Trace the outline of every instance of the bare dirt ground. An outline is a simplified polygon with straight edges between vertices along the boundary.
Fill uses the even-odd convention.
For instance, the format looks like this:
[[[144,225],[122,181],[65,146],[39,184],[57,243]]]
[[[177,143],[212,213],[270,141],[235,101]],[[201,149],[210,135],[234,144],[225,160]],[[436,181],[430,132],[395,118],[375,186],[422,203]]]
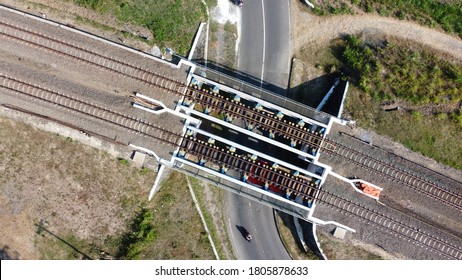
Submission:
[[[143,198],[146,198],[155,173],[140,174],[137,169],[118,163],[114,155],[124,155],[123,151],[119,151],[107,144],[103,144],[111,154],[80,143],[66,133],[66,129],[56,125],[48,124],[67,137],[45,132],[21,122],[15,117],[15,121],[1,117],[0,122],[0,209],[0,231],[2,252],[13,258],[24,259],[40,259],[46,257],[48,249],[43,246],[43,237],[37,233],[39,222],[43,220],[47,229],[61,237],[71,235],[80,240],[85,239],[99,243],[107,237],[119,234],[126,229],[127,223],[133,216],[134,211],[132,207],[139,204]],[[53,258],[66,258],[58,252]],[[30,120],[40,125],[40,120]]]
[[[439,30],[421,26],[412,22],[366,14],[347,16],[343,16],[319,17],[309,13],[307,7],[299,1],[294,1],[291,7],[291,29],[293,41],[292,46],[293,54],[306,46],[322,46],[334,39],[346,34],[355,34],[361,32],[388,35],[404,39],[418,42],[428,47],[451,55],[458,60],[462,60],[462,40],[455,36],[449,35]]]
[[[147,198],[156,174],[151,170],[141,169],[130,162],[119,158],[128,158],[131,152],[123,146],[115,146],[57,124],[19,113],[9,112],[0,106],[0,224],[0,259],[43,259],[48,260],[113,258],[121,247],[120,238],[127,233],[139,208],[144,206],[155,215],[153,223],[157,237],[138,257],[144,259],[214,259],[213,253],[186,185],[186,178],[183,174],[167,172],[167,178],[153,200],[148,203]],[[152,159],[147,159],[144,164],[156,168],[156,162]]]

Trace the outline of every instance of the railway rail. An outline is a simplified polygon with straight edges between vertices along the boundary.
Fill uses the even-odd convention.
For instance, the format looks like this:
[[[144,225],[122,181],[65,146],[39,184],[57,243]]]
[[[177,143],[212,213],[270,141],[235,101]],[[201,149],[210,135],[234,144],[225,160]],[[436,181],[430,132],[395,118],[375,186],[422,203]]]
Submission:
[[[51,105],[58,106],[76,113],[80,114],[112,124],[123,128],[135,133],[157,140],[168,143],[173,146],[177,146],[182,136],[161,127],[132,116],[122,114],[106,108],[72,96],[37,85],[10,77],[4,74],[0,73],[0,87],[12,91],[21,96],[44,102]]]
[[[337,143],[335,152],[328,149],[325,150],[327,155],[338,158],[344,159],[362,168],[375,173],[392,181],[397,181],[431,198],[462,211],[462,195],[458,194],[414,174],[407,170],[401,169],[390,164],[359,151],[353,149],[342,144]],[[326,139],[326,142],[332,141]]]
[[[0,22],[0,34],[5,37],[60,55],[86,63],[123,76],[132,78],[137,81],[178,95],[182,95],[185,88],[184,84],[178,81],[174,80],[138,66],[107,55],[103,53],[98,53],[97,51],[88,49],[47,35],[5,22]]]
[[[304,201],[312,201],[316,200],[319,204],[325,204],[329,207],[353,216],[372,224],[394,235],[412,242],[429,250],[435,251],[442,256],[449,259],[462,259],[462,248],[429,233],[427,233],[394,218],[388,212],[381,212],[361,205],[320,188],[316,185],[302,180],[284,172],[278,171],[265,164],[261,164],[248,157],[233,153],[228,150],[221,149],[216,146],[197,139],[192,136],[186,136],[181,144],[180,149],[184,152],[183,156],[190,154],[197,157],[198,163],[202,158],[219,166],[226,166],[242,174],[250,174],[263,182],[267,182],[279,188],[283,191],[290,190],[291,193],[302,196]]]
[[[460,259],[462,252],[458,247],[412,227],[385,215],[359,205],[338,196],[319,189],[313,185],[291,179],[288,174],[272,171],[269,167],[253,163],[250,158],[234,155],[224,151],[209,147],[204,143],[196,142],[192,145],[187,145],[188,141],[183,141],[182,148],[189,147],[187,152],[217,163],[230,166],[234,165],[237,170],[251,172],[261,179],[266,179],[286,190],[288,189],[299,195],[303,195],[308,199],[316,199],[315,191],[321,192],[316,200],[329,206],[375,224],[396,235],[401,236],[426,248],[435,251],[449,259]],[[34,85],[16,80],[0,74],[1,87],[55,105],[124,127],[136,132],[147,134],[144,130],[137,125],[137,120],[108,110],[92,104]],[[179,135],[166,131],[172,138],[167,137],[149,136],[164,142],[175,145],[179,139]]]
[[[422,178],[361,153],[331,140],[323,139],[322,135],[314,133],[306,128],[294,123],[285,122],[274,114],[246,106],[238,102],[233,102],[213,93],[189,88],[185,90],[184,84],[142,68],[85,48],[20,27],[8,23],[0,22],[0,31],[2,35],[52,52],[82,61],[121,75],[128,76],[136,80],[162,89],[180,96],[184,94],[205,106],[209,106],[215,110],[223,110],[231,116],[241,117],[249,123],[288,139],[292,139],[299,144],[305,143],[314,149],[319,149],[332,156],[338,156],[394,181],[398,181],[428,196],[462,210],[462,196],[452,192]]]
[[[430,173],[452,186],[458,186],[462,189],[462,181],[449,177],[439,172],[429,168],[416,162],[414,162],[402,156],[396,154],[379,146],[375,145],[371,143],[367,143],[369,148],[371,147],[378,151],[382,152],[392,157],[394,161],[399,161],[405,165],[410,165],[413,170],[419,170],[425,173]],[[357,138],[357,137],[350,134],[344,132],[340,132],[340,134],[348,137],[363,143],[366,143],[361,139]],[[432,181],[433,184],[438,184],[434,181]],[[400,164],[395,162],[395,165]]]
[[[354,216],[383,230],[384,231],[409,241],[428,250],[437,252],[439,255],[449,259],[453,259],[458,260],[462,259],[462,248],[458,245],[452,243],[439,237],[434,234],[428,233],[394,218],[390,215],[388,211],[378,211],[348,200],[324,190],[320,190],[318,200],[319,202],[346,214]]]
[[[300,195],[304,198],[313,198],[314,194],[313,193],[318,185],[315,178],[310,178],[313,180],[307,181],[301,176],[296,176],[269,166],[264,163],[258,162],[247,156],[234,153],[224,149],[220,149],[216,146],[197,139],[192,136],[186,135],[180,146],[180,150],[187,154],[196,156],[199,160],[203,160],[207,162],[212,162],[225,169],[232,168],[243,175],[246,174],[251,174],[258,179],[269,182],[283,191],[287,191],[296,195]]]
[[[414,175],[335,142],[322,138],[321,134],[312,133],[298,124],[285,122],[273,113],[258,110],[230,100],[223,103],[222,97],[209,95],[199,96],[197,89],[187,90],[184,84],[140,67],[100,53],[30,30],[0,21],[0,35],[41,49],[74,59],[136,80],[180,96],[188,94],[197,101],[201,101],[203,106],[210,106],[215,110],[225,110],[232,117],[245,117],[246,122],[286,138],[295,140],[297,145],[306,143],[315,149],[320,149],[333,156],[337,156],[353,162],[368,170],[376,172],[392,180],[396,180],[431,197],[462,210],[462,197]],[[282,173],[270,172],[257,164],[243,162],[248,158],[230,156],[222,151],[216,151],[212,154],[202,145],[196,143],[197,149],[188,151],[216,162],[221,161],[225,164],[236,163],[240,170],[252,171],[256,173],[265,175],[266,181],[270,177],[274,184],[285,185],[286,182],[295,182],[285,188],[308,199],[313,199],[377,225],[397,235],[412,241],[428,249],[433,250],[450,259],[462,259],[461,248],[396,220],[387,215],[374,211],[313,186],[295,183],[300,181],[290,181],[288,176]],[[135,118],[117,113],[97,105],[39,86],[28,83],[0,74],[1,87],[15,92],[20,95],[39,100],[122,127],[131,131],[175,146],[179,144],[181,137],[177,134]],[[317,198],[313,187],[320,193]]]
[[[316,153],[323,139],[323,133],[318,131],[312,130],[306,127],[304,123],[287,122],[283,117],[274,112],[257,107],[251,107],[240,102],[204,88],[200,89],[196,87],[188,87],[185,95],[184,104],[188,105],[193,103],[200,106],[202,110],[207,110],[207,114],[215,111],[217,113],[225,113],[227,118],[231,120],[235,118],[239,118],[245,121],[250,129],[258,128],[269,133],[269,135],[278,136],[290,140],[293,147],[300,147],[305,144]],[[334,149],[334,147],[329,148]]]
[[[184,98],[189,98],[189,102],[194,102],[201,105],[202,109],[208,108],[210,112],[215,111],[239,118],[260,128],[268,132],[273,132],[287,139],[292,139],[301,144],[308,144],[311,148],[326,152],[330,156],[343,158],[363,168],[393,181],[397,181],[431,198],[444,203],[462,211],[462,196],[458,194],[414,174],[407,170],[401,169],[394,166],[379,159],[374,158],[362,152],[354,150],[342,144],[326,138],[323,139],[322,135],[308,129],[292,122],[288,123],[278,118],[275,114],[256,109],[225,97],[224,96],[206,89],[202,90],[188,88]]]
[[[12,110],[26,114],[43,119],[51,121],[78,131],[88,136],[95,136],[108,142],[121,146],[125,146],[128,144],[118,141],[94,131],[87,130],[70,123],[62,121],[52,117],[36,113],[29,110],[24,109],[24,108],[9,104],[1,104],[1,106],[6,108]]]

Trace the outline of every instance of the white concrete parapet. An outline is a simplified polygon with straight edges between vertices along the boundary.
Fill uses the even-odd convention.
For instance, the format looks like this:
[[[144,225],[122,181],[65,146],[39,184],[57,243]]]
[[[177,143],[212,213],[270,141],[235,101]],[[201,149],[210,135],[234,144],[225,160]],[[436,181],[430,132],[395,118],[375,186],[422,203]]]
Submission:
[[[252,190],[263,195],[268,196],[277,200],[296,207],[298,208],[302,208],[311,212],[313,210],[308,207],[298,203],[272,193],[268,191],[262,189],[257,186],[247,183],[227,175],[206,167],[197,164],[182,158],[174,157],[174,161],[191,166],[195,168],[223,179],[233,183]]]
[[[289,151],[303,156],[309,158],[313,159],[316,158],[312,155],[297,149],[293,148],[274,140],[267,137],[262,136],[258,134],[237,126],[208,115],[197,111],[188,107],[181,105],[182,110],[209,120],[220,125],[230,128],[239,132],[260,140],[271,144]]]
[[[141,104],[135,103],[134,102],[133,107],[147,111],[154,114],[159,115],[157,114],[169,113],[188,120],[192,123],[197,124],[200,122],[198,119],[194,118],[187,114],[185,114],[175,110],[173,110],[164,105],[161,101],[156,100],[144,95],[140,94],[141,93],[136,93],[135,96],[146,100],[155,105],[162,107],[162,109],[160,110],[154,110],[150,108],[148,108]]]
[[[299,172],[311,177],[313,177],[321,180],[321,185],[323,181],[323,177],[305,170],[286,162],[279,160],[268,155],[263,154],[259,152],[236,143],[215,135],[194,127],[189,127],[187,128],[198,133],[206,136],[211,137],[222,143],[228,144],[246,152],[256,155],[261,158],[264,158],[272,162],[277,163],[282,166],[289,168],[295,171],[299,171]]]
[[[197,81],[205,83],[210,85],[214,85],[223,90],[229,93],[236,94],[244,99],[252,101],[259,103],[264,107],[273,109],[283,113],[284,115],[294,117],[292,118],[301,119],[308,123],[323,127],[326,127],[326,125],[320,122],[304,116],[290,110],[271,103],[261,99],[257,98],[246,93],[242,92],[230,87],[218,83],[214,81],[208,80],[208,79],[195,74],[191,74]]]

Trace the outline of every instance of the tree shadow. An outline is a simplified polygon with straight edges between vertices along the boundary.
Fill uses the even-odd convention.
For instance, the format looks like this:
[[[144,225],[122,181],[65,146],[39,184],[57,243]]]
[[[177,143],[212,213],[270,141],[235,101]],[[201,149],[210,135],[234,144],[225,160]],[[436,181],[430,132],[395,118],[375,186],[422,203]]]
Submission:
[[[90,260],[94,259],[92,258],[88,255],[85,253],[81,251],[76,247],[59,236],[55,234],[46,228],[45,225],[47,222],[42,219],[39,223],[34,224],[37,228],[37,229],[36,233],[39,235],[43,235],[43,232],[45,232],[49,234],[51,236],[55,238],[71,248],[72,249],[77,253],[82,256],[82,259],[86,260]]]
[[[8,245],[4,245],[0,250],[0,260],[18,260],[20,259],[20,255],[17,251],[13,250],[12,251]]]

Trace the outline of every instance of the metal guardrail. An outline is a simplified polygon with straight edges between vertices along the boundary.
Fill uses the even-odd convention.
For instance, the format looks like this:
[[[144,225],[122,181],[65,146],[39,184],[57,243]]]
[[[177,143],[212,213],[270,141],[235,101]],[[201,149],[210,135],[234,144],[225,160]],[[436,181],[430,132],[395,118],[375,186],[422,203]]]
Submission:
[[[202,76],[219,83],[230,87],[248,94],[292,111],[327,125],[332,116],[321,111],[317,111],[313,108],[309,106],[293,100],[289,98],[280,96],[274,93],[241,80],[239,80],[233,77],[215,70],[197,64],[193,74]]]

